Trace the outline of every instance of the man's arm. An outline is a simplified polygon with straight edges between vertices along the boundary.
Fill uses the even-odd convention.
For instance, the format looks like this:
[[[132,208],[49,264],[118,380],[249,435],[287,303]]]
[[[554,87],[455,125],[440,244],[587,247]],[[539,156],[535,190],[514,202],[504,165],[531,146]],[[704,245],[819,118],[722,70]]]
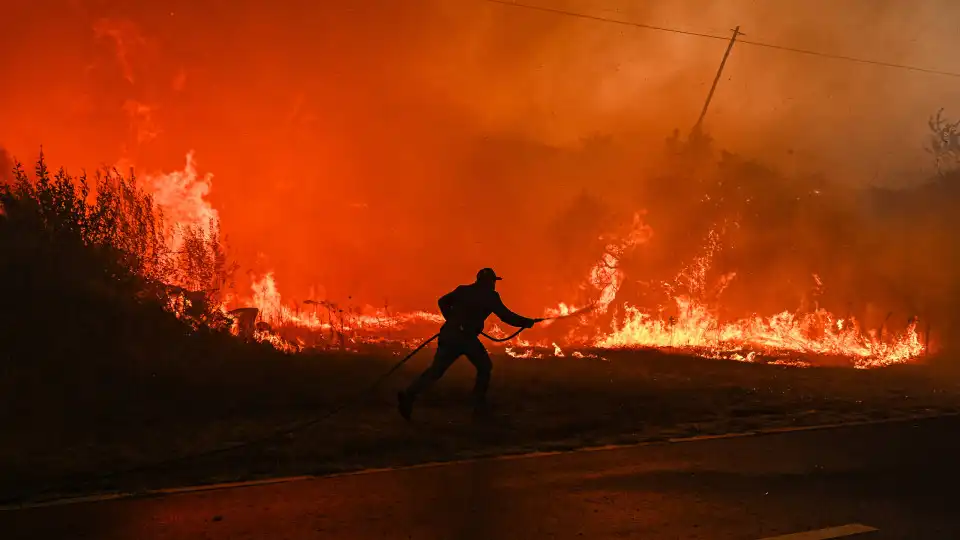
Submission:
[[[493,313],[505,323],[515,327],[526,328],[532,328],[537,321],[517,314],[507,308],[502,301],[498,293],[494,293],[494,298]]]

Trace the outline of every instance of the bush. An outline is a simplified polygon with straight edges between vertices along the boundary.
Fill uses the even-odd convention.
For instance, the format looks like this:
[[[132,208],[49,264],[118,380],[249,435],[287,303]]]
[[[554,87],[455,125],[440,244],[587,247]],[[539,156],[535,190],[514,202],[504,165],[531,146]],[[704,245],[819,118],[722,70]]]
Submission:
[[[0,187],[0,290],[7,305],[0,313],[0,354],[5,353],[15,363],[64,363],[64,356],[122,364],[143,351],[174,354],[198,335],[223,332],[229,322],[220,314],[219,303],[232,269],[220,243],[218,223],[211,223],[208,229],[188,227],[179,231],[182,242],[176,251],[169,249],[167,237],[173,228],[164,226],[162,213],[132,174],[126,177],[115,171],[99,172],[91,183],[85,174],[75,178],[62,169],[53,175],[41,154],[32,180],[19,162],[14,164],[12,180]]]

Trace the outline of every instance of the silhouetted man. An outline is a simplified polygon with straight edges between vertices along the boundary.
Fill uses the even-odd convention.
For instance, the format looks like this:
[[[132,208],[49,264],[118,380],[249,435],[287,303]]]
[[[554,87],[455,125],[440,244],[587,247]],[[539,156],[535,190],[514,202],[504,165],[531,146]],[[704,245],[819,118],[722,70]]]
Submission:
[[[491,268],[484,268],[478,272],[475,284],[463,285],[439,299],[438,304],[445,321],[439,333],[438,347],[432,365],[403,392],[398,395],[399,412],[405,419],[410,420],[413,404],[418,395],[434,384],[461,355],[466,355],[477,371],[473,395],[477,413],[485,412],[487,390],[491,378],[492,363],[486,350],[478,337],[483,330],[485,321],[492,312],[505,323],[520,328],[530,328],[539,320],[521,316],[506,308],[495,289],[496,283],[500,279]]]

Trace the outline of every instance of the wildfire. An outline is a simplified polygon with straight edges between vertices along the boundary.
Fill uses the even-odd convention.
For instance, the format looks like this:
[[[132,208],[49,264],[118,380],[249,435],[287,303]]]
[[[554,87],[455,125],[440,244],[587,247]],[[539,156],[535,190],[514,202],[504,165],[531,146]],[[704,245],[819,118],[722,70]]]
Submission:
[[[912,320],[904,331],[891,341],[881,340],[878,332],[871,330],[864,333],[856,320],[840,318],[823,309],[801,314],[784,311],[769,317],[755,317],[722,323],[715,312],[702,298],[708,295],[716,299],[737,275],[731,272],[721,276],[714,288],[708,288],[707,277],[713,258],[720,248],[720,236],[715,230],[710,232],[703,253],[677,275],[671,283],[664,283],[664,288],[672,293],[677,315],[664,318],[627,303],[620,304],[622,315],[612,319],[610,330],[587,341],[588,346],[601,349],[624,349],[649,348],[681,350],[709,358],[753,362],[760,356],[781,357],[792,355],[814,355],[853,358],[855,368],[868,368],[905,362],[921,355],[925,350],[917,331],[917,320]],[[596,266],[588,280],[598,291],[602,307],[598,312],[605,311],[613,302],[606,302],[611,284],[595,281]],[[800,366],[810,363],[778,357],[773,363]],[[562,315],[577,312],[564,304],[548,312]],[[582,326],[597,325],[596,318],[581,317]],[[819,276],[812,275],[817,291],[824,286]],[[609,246],[602,262],[611,261]],[[634,231],[643,230],[635,216]],[[674,293],[680,287],[685,293]],[[623,243],[630,247],[636,243]],[[630,237],[640,237],[634,232]]]
[[[591,269],[589,275],[589,282],[600,292],[597,301],[593,304],[599,312],[603,313],[615,299],[624,278],[624,274],[620,267],[620,261],[625,254],[640,244],[647,242],[652,236],[652,229],[642,221],[640,213],[634,213],[631,229],[626,238],[608,244],[600,259]]]
[[[146,176],[146,183],[155,201],[163,210],[167,226],[166,234],[169,248],[176,252],[183,247],[185,230],[192,229],[201,231],[208,236],[212,233],[212,226],[219,221],[219,214],[206,198],[211,191],[213,175],[209,173],[203,176],[198,176],[194,160],[194,154],[191,150],[186,156],[186,163],[183,170],[165,174],[155,174]]]
[[[580,359],[599,359],[603,361],[608,361],[607,359],[601,356],[594,354],[588,353],[584,353],[579,351],[575,351],[572,353],[572,357]]]
[[[879,342],[874,331],[863,336],[854,320],[844,328],[845,319],[834,320],[833,315],[823,310],[798,316],[786,311],[766,318],[758,317],[724,324],[719,322],[707,307],[681,295],[676,298],[677,307],[682,315],[672,320],[656,319],[636,308],[627,305],[624,321],[595,344],[601,348],[632,348],[649,347],[686,349],[708,356],[753,361],[758,351],[774,355],[789,352],[818,355],[854,357],[857,367],[875,367],[903,362],[918,356],[925,350],[916,331],[916,322],[912,322],[901,336],[892,343]],[[826,326],[837,331],[818,332]]]
[[[299,350],[307,343],[309,337],[314,345],[325,344],[334,344],[344,348],[366,342],[372,343],[382,339],[385,332],[403,330],[418,323],[442,324],[444,318],[439,314],[420,311],[390,314],[385,308],[374,308],[370,306],[341,306],[334,302],[323,300],[306,300],[303,307],[284,304],[272,272],[268,272],[260,278],[254,281],[251,287],[252,295],[240,304],[252,305],[259,310],[261,320],[276,330],[283,330],[290,334],[303,334],[302,329],[314,335],[300,337],[298,343],[288,345]]]
[[[543,328],[549,328],[557,319],[573,319],[564,338],[526,340],[523,335],[503,351],[516,358],[565,357],[562,347],[582,349],[571,352],[572,358],[604,358],[587,350],[648,348],[678,350],[709,358],[754,362],[762,358],[779,365],[806,366],[811,364],[799,356],[824,355],[848,358],[860,369],[910,361],[926,352],[914,320],[893,339],[884,339],[881,332],[863,330],[855,319],[838,317],[820,308],[802,313],[782,312],[769,316],[758,316],[732,321],[722,321],[714,304],[725,288],[737,277],[735,272],[724,273],[711,288],[707,278],[712,259],[721,246],[721,234],[711,231],[702,255],[696,258],[669,283],[662,284],[672,299],[673,316],[667,317],[617,299],[626,276],[621,261],[654,235],[637,212],[625,235],[600,237],[606,245],[597,262],[586,272],[584,287],[591,292],[592,302],[581,308],[565,302],[544,311]],[[424,312],[391,313],[385,308],[339,304],[327,299],[306,299],[300,303],[283,301],[272,271],[253,280],[249,295],[222,294],[220,310],[254,307],[258,323],[252,337],[286,351],[299,351],[306,347],[334,347],[353,351],[364,345],[410,347],[444,321],[438,313]],[[191,152],[183,171],[148,177],[148,184],[172,225],[168,239],[175,250],[184,244],[181,231],[192,228],[211,233],[219,215],[206,199],[211,187],[212,175],[198,176]],[[818,275],[812,275],[817,291],[824,285]],[[495,325],[490,334],[504,335]]]

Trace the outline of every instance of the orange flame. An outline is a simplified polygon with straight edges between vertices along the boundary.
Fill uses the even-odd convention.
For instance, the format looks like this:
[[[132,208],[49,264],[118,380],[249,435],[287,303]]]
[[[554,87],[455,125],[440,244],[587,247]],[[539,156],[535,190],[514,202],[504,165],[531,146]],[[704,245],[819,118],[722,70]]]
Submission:
[[[829,355],[850,358],[858,369],[908,362],[926,352],[914,321],[894,340],[881,341],[875,331],[862,332],[856,320],[840,318],[820,308],[809,313],[797,314],[786,311],[767,317],[759,316],[723,323],[702,297],[718,297],[736,276],[735,272],[726,273],[708,292],[707,271],[721,244],[719,234],[711,230],[703,253],[666,285],[669,292],[680,288],[686,292],[672,295],[678,316],[664,319],[638,307],[615,301],[625,277],[620,260],[652,237],[653,233],[638,211],[624,237],[602,236],[607,243],[598,261],[588,270],[585,282],[594,292],[593,303],[582,311],[565,302],[545,311],[545,317],[572,317],[580,323],[569,332],[564,346],[585,346],[597,349],[661,348],[682,350],[710,358],[752,362],[760,356],[781,356],[772,363],[799,366],[810,365],[790,355]],[[378,342],[390,331],[403,331],[419,323],[442,324],[442,315],[429,312],[387,313],[386,309],[338,305],[326,300],[305,300],[302,306],[283,302],[272,271],[253,281],[250,297],[229,296],[225,305],[258,307],[260,320],[267,323],[272,330],[259,329],[254,337],[287,351],[299,351],[306,345],[305,336],[292,330],[311,332],[322,337],[323,342],[349,348],[365,342]],[[191,153],[187,154],[185,170],[146,178],[156,200],[172,223],[168,238],[174,249],[182,241],[177,234],[184,227],[209,228],[219,217],[206,198],[212,186],[212,175],[198,176]],[[505,353],[517,358],[541,358],[535,347],[553,348],[554,357],[565,356],[557,341],[532,343],[519,337],[513,347],[505,347]],[[608,331],[599,333],[600,317],[613,307],[615,315]],[[591,353],[574,351],[574,358],[603,358]],[[296,335],[292,338],[280,338],[283,328]],[[819,275],[812,275],[818,289],[823,286]],[[541,326],[548,327],[553,323],[548,320]],[[494,325],[494,334],[503,332]],[[528,349],[518,353],[516,347]]]
[[[186,163],[183,170],[165,174],[146,175],[146,187],[163,211],[167,226],[166,235],[169,248],[177,252],[183,245],[183,229],[188,228],[198,228],[209,235],[212,224],[219,221],[219,214],[206,198],[211,191],[213,175],[208,173],[202,176],[198,176],[194,160],[194,154],[192,150],[186,154]]]
[[[760,316],[722,324],[711,308],[695,297],[704,295],[707,290],[707,272],[721,242],[717,231],[710,231],[704,254],[698,257],[674,279],[674,285],[685,288],[687,293],[673,296],[678,315],[665,319],[628,304],[622,304],[623,314],[619,320],[615,318],[610,332],[593,340],[591,346],[604,349],[645,348],[663,348],[684,350],[710,358],[722,358],[753,362],[759,353],[776,356],[790,353],[847,357],[853,359],[856,368],[875,367],[905,362],[924,354],[925,348],[918,337],[916,320],[912,321],[903,333],[890,342],[879,341],[876,331],[862,333],[856,320],[838,318],[825,310],[818,309],[811,313],[798,315],[785,311],[766,318]],[[715,298],[735,277],[735,272],[722,275],[712,293]],[[576,312],[562,303],[558,309],[547,310],[548,316]],[[610,305],[608,289],[600,291],[600,303]],[[823,285],[819,276],[813,275],[818,290]],[[592,270],[588,280],[594,285],[596,272]],[[594,324],[584,316],[580,320],[587,325]],[[781,358],[778,363],[789,363]],[[673,291],[673,285],[665,284]]]

